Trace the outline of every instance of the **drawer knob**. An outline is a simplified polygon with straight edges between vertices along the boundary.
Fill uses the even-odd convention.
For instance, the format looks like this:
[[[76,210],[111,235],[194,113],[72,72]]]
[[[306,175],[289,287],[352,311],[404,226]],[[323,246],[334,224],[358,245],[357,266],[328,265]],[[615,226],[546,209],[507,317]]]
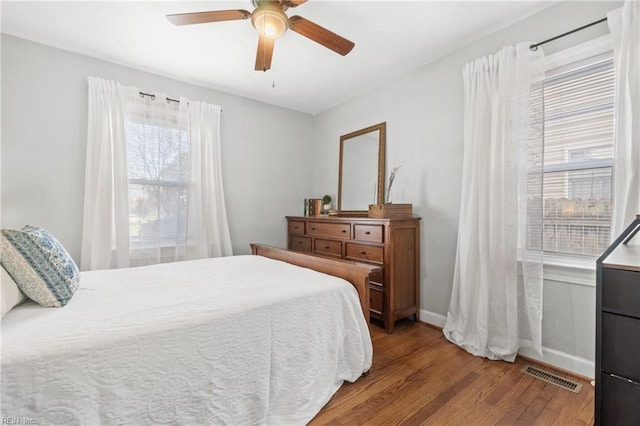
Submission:
[[[325,249],[328,250],[330,249],[330,246],[325,246]]]
[[[298,241],[299,246],[300,244],[304,244],[303,243],[302,241]]]
[[[294,229],[297,229],[295,230],[299,229],[299,226],[294,226]]]
[[[310,229],[314,231],[317,229],[314,227],[313,227]]]
[[[365,234],[366,235],[370,235],[371,234],[370,231],[366,231]]]
[[[366,251],[362,251],[360,254],[364,256],[365,254],[366,256]]]
[[[344,229],[340,232],[345,233],[346,233],[346,230]]]

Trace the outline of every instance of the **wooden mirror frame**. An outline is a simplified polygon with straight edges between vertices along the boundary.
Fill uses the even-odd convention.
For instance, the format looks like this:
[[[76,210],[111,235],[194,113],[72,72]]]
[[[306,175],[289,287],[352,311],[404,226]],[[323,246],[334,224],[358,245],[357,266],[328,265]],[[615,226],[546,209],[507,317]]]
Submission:
[[[368,215],[368,210],[342,210],[343,180],[344,154],[344,145],[346,141],[366,134],[379,131],[377,177],[377,189],[376,204],[383,204],[384,198],[385,153],[386,141],[386,121],[340,136],[340,143],[339,168],[338,197],[338,214],[345,216],[364,216]],[[365,207],[368,209],[368,205]]]

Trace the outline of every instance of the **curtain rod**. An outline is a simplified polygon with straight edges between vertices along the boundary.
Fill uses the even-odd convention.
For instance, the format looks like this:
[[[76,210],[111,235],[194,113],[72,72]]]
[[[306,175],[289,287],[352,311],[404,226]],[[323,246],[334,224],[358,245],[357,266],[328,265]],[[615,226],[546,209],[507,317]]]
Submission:
[[[564,33],[548,39],[535,44],[530,45],[530,50],[536,51],[538,48],[540,46],[555,40],[566,36],[582,30],[603,22],[607,21],[606,17],[598,20],[582,26],[580,27]]]
[[[148,96],[149,97],[153,100],[155,100],[156,96],[155,94],[151,94],[140,91],[139,93],[140,97]],[[178,100],[167,97],[166,100],[168,103],[171,102],[180,103],[180,101]],[[222,112],[222,109],[219,110]],[[187,105],[189,105],[188,102]]]
[[[143,93],[145,92],[139,91],[140,97],[148,96],[149,97],[153,100],[155,100],[156,96],[155,94]],[[180,101],[178,100],[167,97],[166,100],[169,104],[169,102],[173,102],[180,103]]]

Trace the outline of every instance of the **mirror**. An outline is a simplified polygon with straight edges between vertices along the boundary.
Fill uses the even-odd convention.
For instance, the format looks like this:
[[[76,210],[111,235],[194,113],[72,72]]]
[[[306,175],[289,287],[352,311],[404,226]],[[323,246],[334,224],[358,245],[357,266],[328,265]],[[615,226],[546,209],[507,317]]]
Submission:
[[[385,148],[386,138],[386,121],[342,136],[340,138],[339,180],[338,197],[338,213],[342,215],[368,215],[369,204],[382,204],[384,199]]]

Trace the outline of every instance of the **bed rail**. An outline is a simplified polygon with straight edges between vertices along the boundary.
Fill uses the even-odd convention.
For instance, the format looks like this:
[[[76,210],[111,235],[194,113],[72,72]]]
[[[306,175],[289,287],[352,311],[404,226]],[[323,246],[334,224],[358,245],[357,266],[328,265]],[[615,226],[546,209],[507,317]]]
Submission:
[[[255,243],[250,243],[251,249],[253,255],[258,255],[282,261],[342,278],[350,282],[357,290],[364,315],[368,324],[369,320],[369,278],[371,274],[380,270],[381,268],[376,266],[350,261],[336,259],[332,259],[274,247]]]

